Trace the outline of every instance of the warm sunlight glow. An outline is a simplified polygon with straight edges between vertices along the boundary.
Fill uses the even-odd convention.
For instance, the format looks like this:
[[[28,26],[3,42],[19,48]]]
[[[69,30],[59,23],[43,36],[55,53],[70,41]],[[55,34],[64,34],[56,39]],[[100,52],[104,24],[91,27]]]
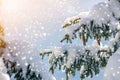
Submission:
[[[5,10],[9,12],[10,11],[18,11],[16,10],[20,7],[19,3],[20,5],[19,1],[21,0],[2,0],[2,4],[1,2],[2,6],[2,8],[3,6]],[[21,6],[22,6],[22,5],[21,4]]]

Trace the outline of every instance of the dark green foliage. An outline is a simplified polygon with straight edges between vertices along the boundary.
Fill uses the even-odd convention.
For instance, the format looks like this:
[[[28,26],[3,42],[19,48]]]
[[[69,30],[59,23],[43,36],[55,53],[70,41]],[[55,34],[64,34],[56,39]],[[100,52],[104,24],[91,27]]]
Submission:
[[[24,75],[23,70],[19,65],[18,67],[16,62],[9,61],[11,60],[5,60],[7,59],[3,58],[4,63],[7,69],[7,73],[11,76],[10,77],[14,75],[14,78],[17,80],[42,80],[42,76],[41,78],[40,74],[36,74],[35,72],[31,70],[31,68],[30,63],[26,68],[25,74]]]
[[[72,39],[78,38],[76,37],[79,36],[79,38],[83,41],[83,45],[86,45],[86,42],[88,42],[88,39],[96,39],[99,45],[100,45],[101,38],[105,38],[103,39],[108,40],[110,36],[111,38],[112,34],[115,38],[116,33],[120,30],[116,30],[114,31],[110,30],[109,26],[110,27],[109,25],[108,26],[109,23],[108,21],[108,24],[102,24],[102,28],[99,24],[95,24],[93,20],[91,20],[89,24],[85,24],[79,25],[81,26],[76,29],[76,31],[75,29],[73,33],[74,37],[71,39],[69,34],[65,34],[64,38],[60,41],[63,42],[65,39],[68,44],[68,42],[72,43]]]
[[[50,58],[49,62],[51,67],[50,68],[50,72],[55,73],[53,72],[54,70],[54,69],[58,68],[60,70],[64,70],[66,74],[67,75],[71,75],[75,76],[76,71],[80,71],[82,65],[86,66],[85,67],[85,68],[84,72],[80,74],[80,78],[83,79],[86,77],[90,76],[92,79],[93,75],[97,75],[99,72],[101,67],[105,67],[107,63],[107,61],[109,57],[111,53],[112,52],[109,52],[105,50],[100,50],[96,53],[97,55],[95,56],[89,55],[91,54],[90,50],[86,50],[83,54],[81,54],[78,52],[73,54],[77,54],[80,55],[75,58],[77,59],[75,59],[73,64],[71,64],[71,66],[69,68],[65,65],[64,65],[66,62],[69,54],[67,50],[66,51],[65,50],[63,54],[65,54],[56,58],[57,57],[54,57]],[[102,54],[106,54],[106,55],[108,54],[109,56],[107,57],[100,55]],[[96,60],[96,56],[100,59],[98,60]],[[49,51],[48,54],[50,54]],[[44,53],[43,55],[45,55]],[[46,53],[47,55],[47,52]],[[52,55],[52,52],[51,53]]]

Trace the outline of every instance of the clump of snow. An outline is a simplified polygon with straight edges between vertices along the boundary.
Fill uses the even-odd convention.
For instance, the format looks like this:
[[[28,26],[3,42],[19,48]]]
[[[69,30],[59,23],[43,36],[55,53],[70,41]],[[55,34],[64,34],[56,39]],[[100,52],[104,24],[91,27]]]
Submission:
[[[120,11],[120,1],[118,0],[110,0],[108,4],[109,5],[111,6],[109,6],[111,10],[114,14],[114,15],[116,18],[120,18],[120,13],[119,15]]]
[[[110,19],[112,15],[111,11],[109,9],[109,5],[103,2],[102,2],[98,4],[93,7],[90,11],[89,16],[91,19],[92,20],[94,20],[96,24],[100,25],[101,27],[102,25],[102,23],[107,23]],[[101,15],[101,13],[102,13],[102,14]]]
[[[55,47],[51,50],[54,50],[55,56],[57,58],[60,56],[64,55],[63,52],[62,48],[60,47]]]
[[[2,57],[0,59],[0,80],[10,80],[10,78],[6,72],[7,72],[3,62]]]
[[[120,78],[119,74],[120,76],[120,48],[112,55],[114,56],[111,56],[109,60],[106,68],[105,71],[103,80],[119,80]]]
[[[69,56],[68,54],[66,66],[69,68],[71,65],[72,63],[73,65],[74,61],[78,55],[74,53],[76,53],[76,50],[74,49],[70,49],[68,50]]]
[[[82,65],[80,70],[80,74],[82,74],[85,70],[85,65]]]

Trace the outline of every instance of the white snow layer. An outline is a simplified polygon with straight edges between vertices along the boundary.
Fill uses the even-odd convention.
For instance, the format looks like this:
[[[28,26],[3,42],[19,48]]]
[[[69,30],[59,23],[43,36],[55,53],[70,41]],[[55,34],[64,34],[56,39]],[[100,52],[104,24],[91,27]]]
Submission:
[[[120,78],[120,48],[113,54],[115,55],[111,56],[109,60],[106,68],[105,71],[103,80],[119,80]]]

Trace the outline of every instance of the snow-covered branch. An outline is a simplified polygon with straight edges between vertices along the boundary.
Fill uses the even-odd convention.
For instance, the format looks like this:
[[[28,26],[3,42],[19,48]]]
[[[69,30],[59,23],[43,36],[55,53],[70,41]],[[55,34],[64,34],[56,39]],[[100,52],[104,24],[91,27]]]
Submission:
[[[115,53],[120,46],[120,8],[120,4],[119,0],[110,0],[107,2],[102,2],[95,5],[89,12],[81,13],[79,15],[65,20],[65,22],[62,26],[66,31],[66,33],[64,37],[61,41],[62,43],[65,39],[68,42],[72,43],[72,39],[74,39],[78,37],[78,35],[80,39],[82,39],[84,45],[86,45],[86,41],[87,43],[89,38],[92,39],[93,37],[96,41],[97,42],[92,45],[88,46],[68,46],[54,47],[53,49],[44,51],[39,54],[43,57],[47,54],[51,57],[49,57],[49,62],[51,66],[50,69],[51,72],[54,73],[54,69],[58,68],[66,73],[66,80],[68,80],[68,77],[70,74],[75,75],[76,71],[80,71],[80,73],[81,79],[82,79],[89,76],[93,77],[94,74],[98,74],[101,67],[105,67],[107,63],[110,56]],[[110,42],[108,46],[105,46],[101,44],[101,38],[103,38],[106,40],[110,39],[109,43]]]
[[[45,55],[48,55],[49,57],[49,62],[51,66],[50,69],[51,72],[54,73],[54,69],[58,68],[62,71],[66,72],[67,77],[65,78],[68,78],[68,75],[72,75],[74,76],[76,72],[76,71],[80,71],[80,73],[81,79],[82,79],[89,76],[93,77],[94,74],[98,74],[100,69],[100,68],[105,67],[107,63],[110,56],[115,53],[120,46],[120,33],[118,32],[115,37],[111,39],[108,46],[106,45],[107,46],[101,45],[100,47],[97,43],[97,41],[93,41],[92,45],[86,46],[72,46],[74,45],[67,46],[69,45],[65,46],[65,45],[57,47],[57,46],[51,49],[46,49],[42,51],[41,51],[40,55],[41,55],[43,59]]]
[[[108,58],[111,56],[111,53],[108,47],[102,47],[98,46],[96,42],[93,45],[84,47],[82,46],[68,46],[54,47],[54,48],[50,50],[46,50],[40,53],[42,54],[39,55],[44,56],[47,54],[49,55],[49,62],[51,66],[50,69],[51,72],[54,73],[54,69],[58,68],[66,73],[67,76],[72,74],[74,76],[76,72],[76,71],[80,71],[80,73],[81,79],[82,79],[89,76],[93,77],[94,74],[98,74],[99,72],[100,67],[105,67],[107,63]]]
[[[7,74],[8,73],[10,77],[13,77],[13,79],[20,80],[43,80],[41,79],[48,80],[55,80],[55,79],[50,73],[48,74],[49,71],[48,71],[46,66],[45,65],[42,61],[42,60],[39,55],[40,54],[36,54],[40,52],[38,51],[36,51],[38,50],[34,48],[33,44],[28,43],[30,42],[19,40],[14,40],[7,42],[7,47],[5,48],[3,53],[5,54],[2,55],[3,61],[7,70]]]
[[[114,37],[119,30],[120,30],[120,26],[118,26],[120,21],[120,3],[116,0],[111,0],[109,1],[105,3],[106,2],[102,2],[100,3],[95,5],[90,11],[85,14],[86,13],[80,13],[80,15],[70,18],[66,19],[63,25],[63,29],[64,27],[66,31],[66,33],[64,37],[61,41],[61,42],[65,40],[70,41],[68,42],[72,42],[72,39],[74,39],[79,36],[80,39],[82,39],[84,45],[86,45],[86,43],[90,37],[90,39],[92,38],[96,39],[99,45],[100,45],[100,42],[102,37],[106,39],[105,40],[112,36],[113,35]]]

